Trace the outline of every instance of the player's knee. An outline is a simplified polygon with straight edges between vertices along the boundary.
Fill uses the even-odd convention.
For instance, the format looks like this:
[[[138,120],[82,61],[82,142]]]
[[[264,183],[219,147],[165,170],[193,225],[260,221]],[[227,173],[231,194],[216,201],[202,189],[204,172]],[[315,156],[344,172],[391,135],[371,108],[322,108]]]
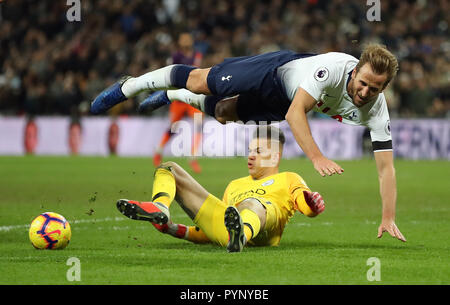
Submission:
[[[172,167],[174,167],[178,166],[178,164],[172,161],[164,161],[166,162],[162,162],[157,168],[164,168],[170,170],[171,170]]]
[[[171,172],[175,179],[177,189],[184,188],[189,185],[188,182],[189,181],[188,177],[186,173],[180,165],[175,162],[171,161],[167,161],[162,163],[161,164],[158,168],[160,167],[165,168]]]
[[[209,72],[210,69],[195,69],[190,72],[186,85],[186,88],[190,91],[197,94],[211,94],[207,84],[207,76]]]
[[[254,198],[248,198],[244,200],[243,200],[237,207],[239,211],[241,211],[245,209],[249,209],[256,213],[260,218],[263,218],[264,217],[266,213],[266,209],[265,208],[258,199]]]
[[[172,161],[167,161],[162,163],[155,169],[155,173],[158,169],[163,169],[167,170],[173,174],[175,176],[177,169],[179,166],[178,164]]]

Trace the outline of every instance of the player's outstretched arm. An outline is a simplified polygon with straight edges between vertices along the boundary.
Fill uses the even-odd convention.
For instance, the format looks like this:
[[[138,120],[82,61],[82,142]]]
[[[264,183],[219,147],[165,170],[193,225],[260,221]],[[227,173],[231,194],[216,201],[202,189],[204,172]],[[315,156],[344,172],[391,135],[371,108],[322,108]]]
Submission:
[[[311,217],[315,217],[320,214],[325,210],[325,203],[321,195],[317,192],[313,192],[309,190],[303,190],[298,188],[294,191],[293,198],[295,203],[295,207],[298,211],[306,216]]]
[[[313,213],[313,215],[306,215],[311,217],[312,216],[314,217],[321,213],[325,210],[325,203],[321,195],[317,192],[313,192],[304,190],[303,192],[306,204],[307,204]]]
[[[404,242],[406,241],[406,239],[397,227],[395,223],[395,216],[397,193],[395,171],[393,161],[393,155],[392,151],[381,151],[374,153],[376,163],[379,177],[380,191],[382,202],[382,221],[378,229],[378,238],[381,238],[384,232],[388,232],[392,236]]]
[[[315,99],[302,88],[298,88],[297,92],[291,104],[285,117],[298,144],[308,158],[312,161],[315,168],[321,176],[330,176],[337,173],[340,174],[344,171],[339,165],[323,156],[312,136],[307,119],[306,113],[312,109],[316,103]]]

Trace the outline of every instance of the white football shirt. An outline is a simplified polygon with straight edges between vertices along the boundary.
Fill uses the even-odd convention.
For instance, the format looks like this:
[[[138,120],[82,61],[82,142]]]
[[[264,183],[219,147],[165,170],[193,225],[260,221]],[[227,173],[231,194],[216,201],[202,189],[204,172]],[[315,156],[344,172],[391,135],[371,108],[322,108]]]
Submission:
[[[355,125],[361,125],[369,128],[371,137],[373,143],[386,143],[379,145],[374,144],[374,151],[384,150],[388,150],[392,149],[391,141],[390,122],[389,114],[384,94],[380,93],[377,99],[361,107],[356,107],[347,92],[347,84],[350,78],[350,74],[358,63],[358,59],[348,54],[336,52],[327,53],[298,59],[289,62],[279,67],[277,71],[285,90],[287,96],[292,101],[299,87],[303,88],[307,92],[315,99],[317,103],[313,110],[320,113],[323,113],[343,123]]]

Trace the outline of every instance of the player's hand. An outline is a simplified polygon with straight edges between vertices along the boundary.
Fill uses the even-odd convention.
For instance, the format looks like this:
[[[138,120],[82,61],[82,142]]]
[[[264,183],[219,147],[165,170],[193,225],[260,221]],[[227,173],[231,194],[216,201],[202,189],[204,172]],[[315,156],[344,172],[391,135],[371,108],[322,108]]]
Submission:
[[[337,163],[324,157],[320,157],[312,160],[314,167],[322,177],[325,177],[326,175],[330,176],[337,173],[338,174],[342,174],[344,171]]]
[[[318,215],[319,214],[323,212],[325,208],[325,204],[323,199],[321,195],[317,192],[303,191],[305,200],[308,205],[313,212]]]
[[[381,238],[384,232],[388,232],[392,237],[396,238],[401,241],[406,242],[406,238],[405,238],[397,227],[394,221],[382,221],[378,229],[378,238]]]

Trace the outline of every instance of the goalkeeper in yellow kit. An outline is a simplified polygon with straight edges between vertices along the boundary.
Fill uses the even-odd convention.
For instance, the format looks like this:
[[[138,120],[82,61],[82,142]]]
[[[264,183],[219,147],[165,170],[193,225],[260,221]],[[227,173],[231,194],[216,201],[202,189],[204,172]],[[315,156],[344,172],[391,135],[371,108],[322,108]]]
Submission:
[[[249,145],[248,166],[249,176],[233,180],[227,185],[222,201],[211,194],[199,184],[196,180],[177,164],[173,162],[165,162],[155,170],[152,199],[151,203],[122,199],[117,202],[117,207],[120,212],[131,219],[149,221],[161,232],[197,243],[214,243],[227,247],[228,252],[240,252],[245,245],[270,246],[277,246],[280,242],[284,227],[296,211],[310,217],[316,216],[325,210],[324,202],[320,194],[309,189],[305,182],[298,174],[291,172],[278,172],[285,138],[281,130],[272,126],[260,126],[256,131]],[[196,226],[187,226],[173,223],[170,218],[169,208],[174,198],[193,221]]]

